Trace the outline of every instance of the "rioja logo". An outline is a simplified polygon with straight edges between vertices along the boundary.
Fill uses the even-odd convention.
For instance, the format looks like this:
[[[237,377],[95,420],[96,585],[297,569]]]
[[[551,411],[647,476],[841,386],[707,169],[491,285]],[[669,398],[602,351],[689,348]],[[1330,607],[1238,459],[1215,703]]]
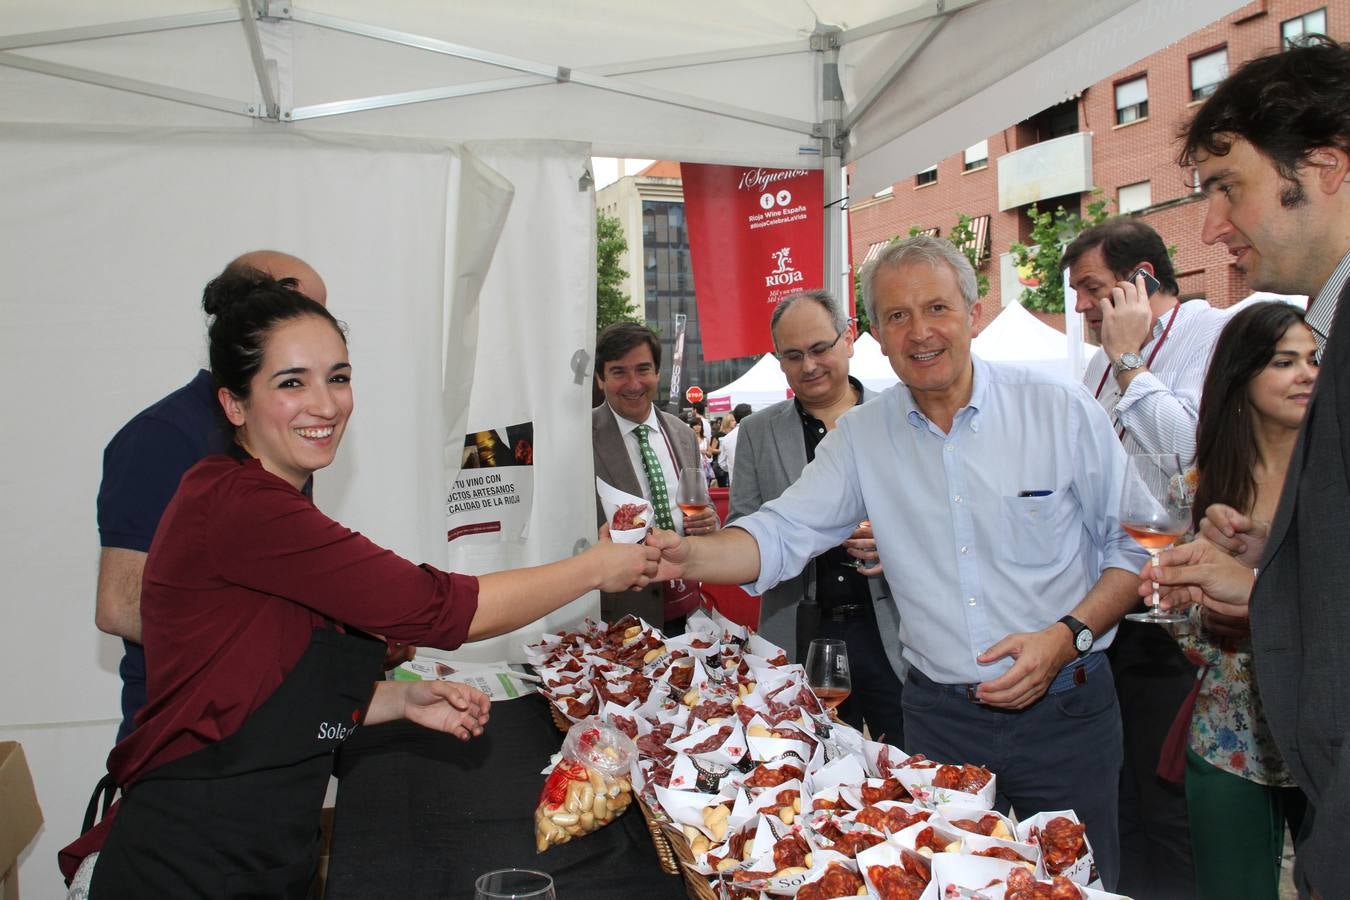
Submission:
[[[765,287],[785,286],[804,282],[804,274],[794,268],[791,253],[791,246],[774,251],[770,254],[775,266],[771,273],[765,276]]]

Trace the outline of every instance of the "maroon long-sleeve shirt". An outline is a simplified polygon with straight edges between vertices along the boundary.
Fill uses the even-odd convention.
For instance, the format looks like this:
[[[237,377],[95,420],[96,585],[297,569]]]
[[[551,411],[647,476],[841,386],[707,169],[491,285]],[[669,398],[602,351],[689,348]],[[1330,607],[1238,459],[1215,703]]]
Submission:
[[[141,603],[142,635],[146,654],[148,701],[133,732],[110,753],[109,770],[121,785],[131,785],[141,774],[234,733],[277,688],[302,655],[314,630],[327,619],[408,643],[451,649],[463,644],[477,607],[478,579],[409,562],[327,517],[300,491],[262,468],[258,460],[210,456],[189,470],[164,515],[152,543],[143,576]]]

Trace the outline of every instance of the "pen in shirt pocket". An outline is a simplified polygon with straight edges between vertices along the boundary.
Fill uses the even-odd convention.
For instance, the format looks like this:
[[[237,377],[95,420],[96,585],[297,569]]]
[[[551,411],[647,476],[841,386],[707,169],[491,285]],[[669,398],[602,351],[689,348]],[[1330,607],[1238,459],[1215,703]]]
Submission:
[[[1050,490],[1022,490],[1016,495],[1020,498],[1042,497],[1049,496],[1054,492]]]

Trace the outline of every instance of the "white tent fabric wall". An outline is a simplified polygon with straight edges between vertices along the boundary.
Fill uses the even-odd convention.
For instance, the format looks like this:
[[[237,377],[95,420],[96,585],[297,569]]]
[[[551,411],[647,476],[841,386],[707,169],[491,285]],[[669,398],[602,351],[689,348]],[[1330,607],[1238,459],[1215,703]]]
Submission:
[[[587,155],[583,146],[476,145],[473,155],[440,142],[241,131],[152,132],[106,129],[0,126],[0,266],[7,275],[0,291],[0,356],[11,391],[3,450],[10,477],[0,484],[7,589],[0,614],[0,680],[37,689],[6,691],[0,706],[0,738],[26,742],[48,823],[21,866],[26,898],[64,897],[53,862],[57,848],[71,839],[116,730],[121,644],[92,628],[98,542],[93,513],[103,446],[127,417],[188,379],[204,360],[200,289],[234,254],[263,245],[288,249],[310,260],[328,281],[332,311],[349,324],[357,407],[338,461],[316,478],[316,502],[328,512],[409,558],[472,572],[563,557],[593,532],[586,374],[574,375],[576,350],[587,346],[594,275],[587,249],[593,241],[593,200],[577,183]],[[537,423],[540,477],[572,483],[537,499],[528,542],[477,557],[449,553],[445,542],[445,445],[458,448],[479,417],[497,424],[505,417]],[[489,270],[490,239],[500,231],[511,187],[482,161],[501,168],[531,192],[533,210],[514,218]],[[547,297],[522,285],[525,272],[550,285]],[[489,309],[478,310],[476,291],[485,278]],[[565,615],[578,616],[593,608],[584,599]],[[440,388],[443,355],[451,385]],[[483,391],[470,401],[470,376]]]
[[[479,573],[564,559],[595,539],[594,482],[590,432],[591,360],[595,334],[594,194],[578,186],[589,165],[589,147],[572,143],[502,142],[468,145],[473,155],[511,182],[517,194],[481,293],[477,327],[464,335],[479,346],[466,427],[459,430],[455,461],[465,433],[523,422],[534,423],[533,509],[524,541],[503,533],[481,542],[462,538],[450,543],[449,563],[452,570]],[[526,635],[568,627],[586,616],[599,617],[598,594],[589,594],[527,630],[463,647],[453,658],[524,661],[521,646]]]

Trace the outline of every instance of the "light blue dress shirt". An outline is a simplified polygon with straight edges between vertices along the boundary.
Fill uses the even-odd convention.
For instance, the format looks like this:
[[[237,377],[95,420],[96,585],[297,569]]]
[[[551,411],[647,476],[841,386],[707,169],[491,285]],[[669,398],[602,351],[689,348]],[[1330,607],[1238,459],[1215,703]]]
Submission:
[[[1120,527],[1118,510],[1127,457],[1103,410],[1084,386],[1022,367],[974,360],[972,400],[956,414],[949,435],[921,414],[903,383],[845,414],[818,447],[814,461],[784,494],[734,524],[754,536],[762,559],[759,579],[745,588],[756,594],[800,572],[810,559],[847,538],[861,520],[870,519],[892,596],[900,613],[900,637],[907,661],[939,683],[975,683],[992,679],[1012,668],[1011,657],[983,666],[975,658],[1008,634],[1042,630],[1073,610],[1108,566],[1138,572],[1148,556]],[[1114,627],[1097,639],[1094,649],[1105,649],[1114,637]]]

